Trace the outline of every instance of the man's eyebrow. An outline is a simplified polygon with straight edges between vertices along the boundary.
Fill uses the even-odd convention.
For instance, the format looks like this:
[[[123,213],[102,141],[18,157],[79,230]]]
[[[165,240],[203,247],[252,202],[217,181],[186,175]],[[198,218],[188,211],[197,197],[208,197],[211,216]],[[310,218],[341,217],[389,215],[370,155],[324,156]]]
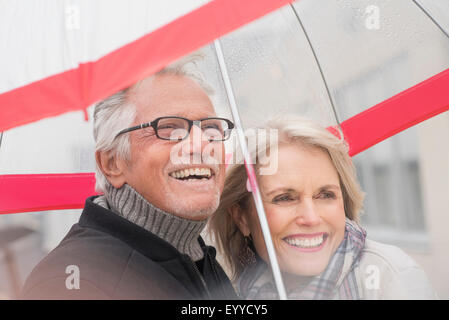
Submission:
[[[173,116],[184,117],[185,119],[186,115],[184,112],[175,112],[177,113],[173,113],[167,116]]]
[[[185,118],[193,120],[207,118],[209,118],[218,117],[214,115],[210,115],[210,114],[205,116],[195,117],[188,116],[183,112],[176,112],[166,116],[173,116]]]

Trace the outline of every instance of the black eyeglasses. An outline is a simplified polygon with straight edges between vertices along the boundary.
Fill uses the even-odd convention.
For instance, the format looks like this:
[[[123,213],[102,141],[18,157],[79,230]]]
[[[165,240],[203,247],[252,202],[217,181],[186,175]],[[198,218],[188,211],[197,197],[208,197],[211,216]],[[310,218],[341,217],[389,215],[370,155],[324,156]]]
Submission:
[[[223,141],[229,138],[234,125],[231,121],[227,119],[214,117],[195,120],[190,120],[186,118],[174,116],[168,116],[166,117],[160,117],[151,122],[140,124],[140,125],[128,128],[121,131],[115,136],[115,139],[122,134],[136,130],[152,127],[154,130],[157,138],[165,140],[176,141],[184,140],[190,133],[192,126],[195,125],[201,129],[205,138],[210,141]]]

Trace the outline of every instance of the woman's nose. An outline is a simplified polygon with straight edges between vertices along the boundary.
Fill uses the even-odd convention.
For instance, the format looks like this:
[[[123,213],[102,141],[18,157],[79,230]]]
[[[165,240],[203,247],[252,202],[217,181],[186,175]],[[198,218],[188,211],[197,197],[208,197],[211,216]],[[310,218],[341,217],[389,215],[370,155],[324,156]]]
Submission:
[[[321,221],[321,218],[317,208],[313,200],[314,199],[304,199],[301,204],[297,209],[297,213],[296,211],[297,216],[296,220],[298,224],[302,225],[313,226],[319,225]]]

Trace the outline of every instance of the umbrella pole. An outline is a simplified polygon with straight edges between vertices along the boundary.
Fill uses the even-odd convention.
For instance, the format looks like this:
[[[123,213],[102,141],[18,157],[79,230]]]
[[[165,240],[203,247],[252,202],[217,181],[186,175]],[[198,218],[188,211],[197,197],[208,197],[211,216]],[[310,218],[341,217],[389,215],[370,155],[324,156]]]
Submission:
[[[340,122],[336,111],[335,104],[330,91],[329,86],[326,79],[322,68],[315,50],[310,39],[308,34],[305,28],[293,3],[289,4],[305,36],[315,60],[316,63],[320,73],[321,78],[323,81],[329,100],[332,110],[334,117],[340,127]]]
[[[430,14],[427,9],[416,0],[413,0],[413,2],[437,27],[449,38],[449,34]]]
[[[266,245],[269,258],[276,286],[280,300],[287,300],[287,297],[281,274],[273,244],[266,216],[256,178],[254,168],[251,162],[251,158],[247,146],[242,125],[237,107],[230,80],[219,40],[215,40],[214,45],[226,91],[235,124],[241,150],[244,156],[245,165],[252,190],[252,194],[254,199],[262,231]]]

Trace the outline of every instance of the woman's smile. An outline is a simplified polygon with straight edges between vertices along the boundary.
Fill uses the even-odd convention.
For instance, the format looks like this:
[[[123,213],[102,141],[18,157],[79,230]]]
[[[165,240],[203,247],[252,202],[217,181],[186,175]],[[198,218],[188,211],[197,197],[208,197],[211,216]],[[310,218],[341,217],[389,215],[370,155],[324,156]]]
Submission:
[[[322,232],[321,233],[305,234],[296,234],[286,237],[282,239],[287,245],[293,249],[298,251],[307,253],[320,251],[325,245],[328,237],[328,233]]]

